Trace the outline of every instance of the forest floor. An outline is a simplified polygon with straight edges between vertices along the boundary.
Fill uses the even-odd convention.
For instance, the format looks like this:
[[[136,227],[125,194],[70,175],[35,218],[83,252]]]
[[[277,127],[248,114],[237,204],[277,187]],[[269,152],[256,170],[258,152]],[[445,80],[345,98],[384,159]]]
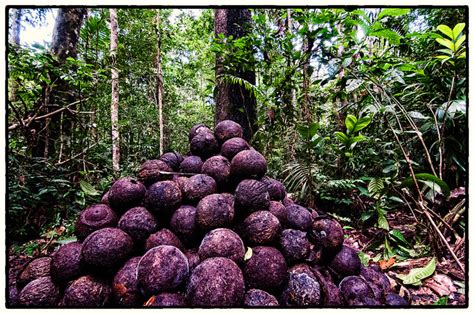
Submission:
[[[411,269],[426,266],[433,256],[428,256],[410,259],[398,260],[394,257],[387,260],[381,259],[378,264],[388,277],[391,283],[393,289],[406,299],[410,300],[410,304],[414,306],[439,305],[458,306],[462,306],[466,305],[465,289],[465,275],[459,268],[453,258],[447,253],[439,256],[434,274],[423,280],[421,285],[417,286],[413,285],[403,285],[396,276],[409,273]],[[377,252],[366,250],[365,249],[371,241],[381,236],[380,229],[375,228],[345,229],[346,237],[344,243],[358,250],[363,250],[368,255],[369,259],[376,259]],[[396,211],[388,214],[387,217],[390,228],[400,230],[407,239],[415,235],[415,226],[417,222],[413,216],[409,215],[403,211]],[[458,241],[454,247],[454,251],[459,255],[464,257],[465,241]],[[465,262],[463,257],[461,260],[465,268]]]
[[[396,275],[407,274],[411,269],[425,266],[431,260],[431,256],[396,261],[396,257],[388,260],[379,259],[378,264],[388,277],[394,290],[409,301],[412,306],[442,305],[451,306],[466,306],[465,287],[465,276],[451,257],[447,254],[439,257],[434,274],[423,280],[421,285],[417,286],[409,285],[403,285]],[[10,299],[15,298],[18,292],[16,288],[16,279],[19,272],[33,257],[46,256],[51,254],[56,246],[54,242],[43,239],[37,239],[28,243],[36,248],[31,255],[24,254],[9,248],[8,253],[8,286]],[[343,243],[358,250],[363,250],[368,256],[370,260],[377,259],[376,255],[381,253],[377,251],[371,251],[366,249],[369,243],[380,236],[380,229],[374,228],[350,228],[345,231],[346,237]],[[416,222],[413,217],[408,215],[402,211],[398,211],[388,214],[387,218],[391,227],[401,230],[408,239],[411,233],[415,233],[414,226]],[[456,248],[458,255],[464,256],[464,242]]]

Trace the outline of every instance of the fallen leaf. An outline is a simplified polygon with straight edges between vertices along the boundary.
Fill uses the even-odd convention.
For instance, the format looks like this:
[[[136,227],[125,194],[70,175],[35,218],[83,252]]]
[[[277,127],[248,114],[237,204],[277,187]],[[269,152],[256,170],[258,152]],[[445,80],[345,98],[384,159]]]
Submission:
[[[395,264],[395,257],[392,257],[387,260],[383,260],[379,261],[379,265],[382,270],[388,269],[389,268]]]
[[[424,283],[424,286],[428,287],[434,291],[439,297],[448,296],[452,293],[457,291],[457,290],[452,281],[448,276],[441,274],[436,274],[431,278],[427,279]]]
[[[421,280],[422,280],[429,277],[435,272],[436,266],[436,259],[435,257],[431,259],[431,260],[426,266],[419,268],[417,268],[411,269],[409,273],[405,275],[403,274],[397,275],[397,278],[401,279],[405,285],[421,285]]]

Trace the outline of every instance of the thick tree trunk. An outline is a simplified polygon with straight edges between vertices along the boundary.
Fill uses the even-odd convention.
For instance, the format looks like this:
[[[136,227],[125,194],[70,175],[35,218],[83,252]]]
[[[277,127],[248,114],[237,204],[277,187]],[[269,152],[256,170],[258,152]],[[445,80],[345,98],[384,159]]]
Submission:
[[[56,19],[51,49],[51,53],[55,56],[59,66],[65,62],[68,57],[76,58],[77,54],[77,45],[82,25],[87,12],[87,8],[60,8]],[[47,120],[39,122],[34,126],[35,142],[36,143],[32,150],[33,157],[37,157],[46,158],[56,153],[55,143],[59,141],[60,134],[59,130],[61,121],[60,114],[51,116],[48,122]],[[63,80],[50,72],[50,81],[55,83],[54,89],[51,90],[50,86],[44,86],[43,91],[44,96],[37,106],[44,106],[42,112],[46,114],[53,112],[62,106],[70,104],[76,100],[76,96],[69,87],[68,83]],[[63,136],[70,136],[72,132],[72,118],[68,115],[63,115]],[[75,107],[70,107],[70,109],[75,109]]]
[[[164,86],[162,69],[161,56],[161,25],[160,10],[157,10],[156,17],[157,44],[156,63],[156,89],[155,93],[156,95],[155,99],[157,107],[158,112],[159,132],[160,136],[159,141],[159,153],[161,156],[164,152],[164,130],[163,107],[163,102]]]
[[[12,20],[12,22],[9,34],[9,38],[8,42],[11,44],[19,46],[20,45],[20,41],[21,23],[22,9],[10,9],[12,10],[12,14],[10,15]]]
[[[253,94],[238,84],[232,84],[221,79],[223,74],[228,74],[236,76],[247,81],[251,84],[255,85],[255,72],[247,67],[242,66],[233,73],[224,72],[224,61],[223,57],[218,55],[216,58],[217,93],[215,97],[216,108],[215,113],[215,123],[228,119],[236,121],[243,127],[245,139],[249,140],[255,132],[257,128],[256,121],[256,100]],[[215,9],[215,35],[223,34],[225,37],[231,36],[235,39],[245,36],[249,31],[248,26],[251,22],[251,12],[247,9]]]
[[[116,9],[110,9],[110,54],[112,62],[111,70],[112,86],[111,118],[112,126],[111,130],[112,136],[112,161],[113,171],[117,173],[120,169],[120,148],[119,143],[120,139],[119,135],[118,122],[119,96],[119,78],[116,59],[118,40],[118,34],[117,13]]]

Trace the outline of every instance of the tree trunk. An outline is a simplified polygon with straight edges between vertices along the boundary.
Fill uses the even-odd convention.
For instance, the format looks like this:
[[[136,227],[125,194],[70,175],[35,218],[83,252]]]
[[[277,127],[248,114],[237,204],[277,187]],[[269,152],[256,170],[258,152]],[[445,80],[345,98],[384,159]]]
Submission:
[[[117,53],[118,37],[117,12],[116,9],[110,9],[110,54],[112,63],[111,67],[112,89],[111,116],[112,128],[111,132],[112,134],[112,162],[113,170],[116,174],[120,169],[120,154],[118,120],[119,98],[119,77],[118,73],[116,55]]]
[[[12,18],[12,23],[9,34],[9,39],[8,41],[10,44],[19,46],[20,45],[20,41],[21,23],[22,9],[11,9],[12,11],[11,20]]]
[[[158,9],[156,13],[156,23],[157,41],[156,66],[156,84],[155,99],[157,107],[158,113],[159,131],[160,135],[159,142],[159,151],[160,157],[164,152],[164,130],[163,107],[163,102],[164,86],[162,69],[161,56],[161,25],[160,10]]]
[[[250,84],[255,85],[255,71],[242,65],[233,73],[225,72],[224,67],[225,60],[222,55],[216,55],[216,70],[217,92],[215,98],[216,107],[215,112],[215,123],[228,119],[238,122],[242,127],[244,131],[244,138],[249,140],[255,132],[257,128],[256,121],[256,100],[254,95],[243,87],[238,84],[233,84],[222,79],[222,75],[229,74],[240,78],[249,82]],[[249,30],[247,26],[251,23],[251,12],[247,9],[215,9],[215,35],[223,34],[226,37],[233,36],[234,40],[240,38],[248,34]]]
[[[51,49],[51,53],[56,57],[58,67],[64,63],[68,57],[76,58],[77,54],[77,45],[82,25],[87,12],[87,8],[60,8],[56,18]],[[57,114],[50,117],[49,121],[40,121],[34,125],[35,145],[32,150],[33,157],[37,157],[46,158],[56,152],[54,145],[60,140],[60,134],[59,130],[61,121],[60,115]],[[60,107],[72,103],[76,98],[74,92],[65,81],[51,72],[49,76],[50,81],[55,83],[54,90],[49,86],[43,86],[43,98],[37,105],[43,107],[42,113],[47,114],[56,110]],[[70,136],[72,132],[72,117],[67,114],[63,116],[63,136]],[[70,107],[73,111],[76,107]]]
[[[314,46],[315,38],[312,32],[308,32],[308,33],[304,40],[303,49],[305,56],[305,61],[303,65],[303,87],[302,85],[303,96],[302,111],[304,120],[309,123],[312,121],[312,116],[311,112],[310,103],[309,91],[310,85],[311,75],[309,67],[310,67],[310,62],[313,46]]]

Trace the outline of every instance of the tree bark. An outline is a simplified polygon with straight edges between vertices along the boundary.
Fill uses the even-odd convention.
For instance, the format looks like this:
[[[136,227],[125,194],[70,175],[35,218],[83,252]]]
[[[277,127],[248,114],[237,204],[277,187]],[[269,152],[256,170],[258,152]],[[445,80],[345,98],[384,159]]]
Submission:
[[[20,41],[21,23],[22,9],[11,9],[12,11],[12,16],[11,14],[12,22],[10,30],[9,37],[8,43],[19,46],[20,45]]]
[[[310,87],[311,74],[309,69],[310,65],[311,53],[314,45],[315,39],[314,35],[309,31],[306,37],[305,37],[303,46],[303,50],[305,54],[305,61],[303,65],[303,84],[302,88],[303,94],[303,101],[302,105],[303,117],[308,123],[312,121],[312,117],[310,105],[309,89]]]
[[[163,102],[164,86],[162,69],[161,56],[161,25],[160,10],[158,9],[156,13],[156,23],[157,41],[156,66],[156,95],[155,99],[157,107],[158,113],[159,131],[160,135],[159,142],[159,153],[161,156],[164,152],[164,130],[163,107]]]
[[[87,12],[87,8],[60,8],[56,18],[51,49],[51,54],[55,56],[57,62],[56,66],[60,66],[65,62],[68,57],[77,58],[77,45],[82,25]],[[32,156],[37,157],[46,158],[56,152],[54,145],[59,139],[60,134],[59,129],[60,123],[60,115],[54,115],[47,121],[41,121],[33,125],[35,137],[34,141],[35,145],[32,149]],[[49,76],[50,81],[55,83],[54,90],[49,86],[43,85],[43,99],[37,104],[45,106],[41,113],[46,114],[56,111],[64,103],[69,104],[75,101],[76,96],[65,81],[51,72]],[[63,115],[63,136],[70,136],[72,132],[72,118],[68,115]],[[52,107],[51,103],[56,105]],[[69,108],[74,110],[75,108]]]
[[[112,129],[111,127],[112,139],[112,161],[113,171],[117,173],[120,169],[120,148],[119,143],[120,139],[118,125],[119,94],[119,76],[117,66],[117,62],[116,58],[118,41],[118,34],[117,13],[116,9],[110,9],[110,54],[112,62],[111,68],[112,90],[111,115]]]
[[[216,70],[217,92],[215,98],[216,107],[215,112],[215,123],[228,119],[236,121],[242,126],[244,133],[244,138],[249,140],[257,129],[256,120],[256,100],[254,95],[243,87],[238,84],[233,84],[221,79],[222,75],[229,74],[240,78],[249,82],[250,84],[255,85],[255,71],[247,66],[242,65],[236,69],[235,73],[229,73],[224,70],[224,63],[230,60],[224,60],[223,56],[217,54],[216,59]],[[251,22],[251,12],[247,9],[215,9],[215,23],[214,25],[216,38],[220,33],[227,37],[231,36],[235,39],[241,38],[249,33],[248,27]]]

